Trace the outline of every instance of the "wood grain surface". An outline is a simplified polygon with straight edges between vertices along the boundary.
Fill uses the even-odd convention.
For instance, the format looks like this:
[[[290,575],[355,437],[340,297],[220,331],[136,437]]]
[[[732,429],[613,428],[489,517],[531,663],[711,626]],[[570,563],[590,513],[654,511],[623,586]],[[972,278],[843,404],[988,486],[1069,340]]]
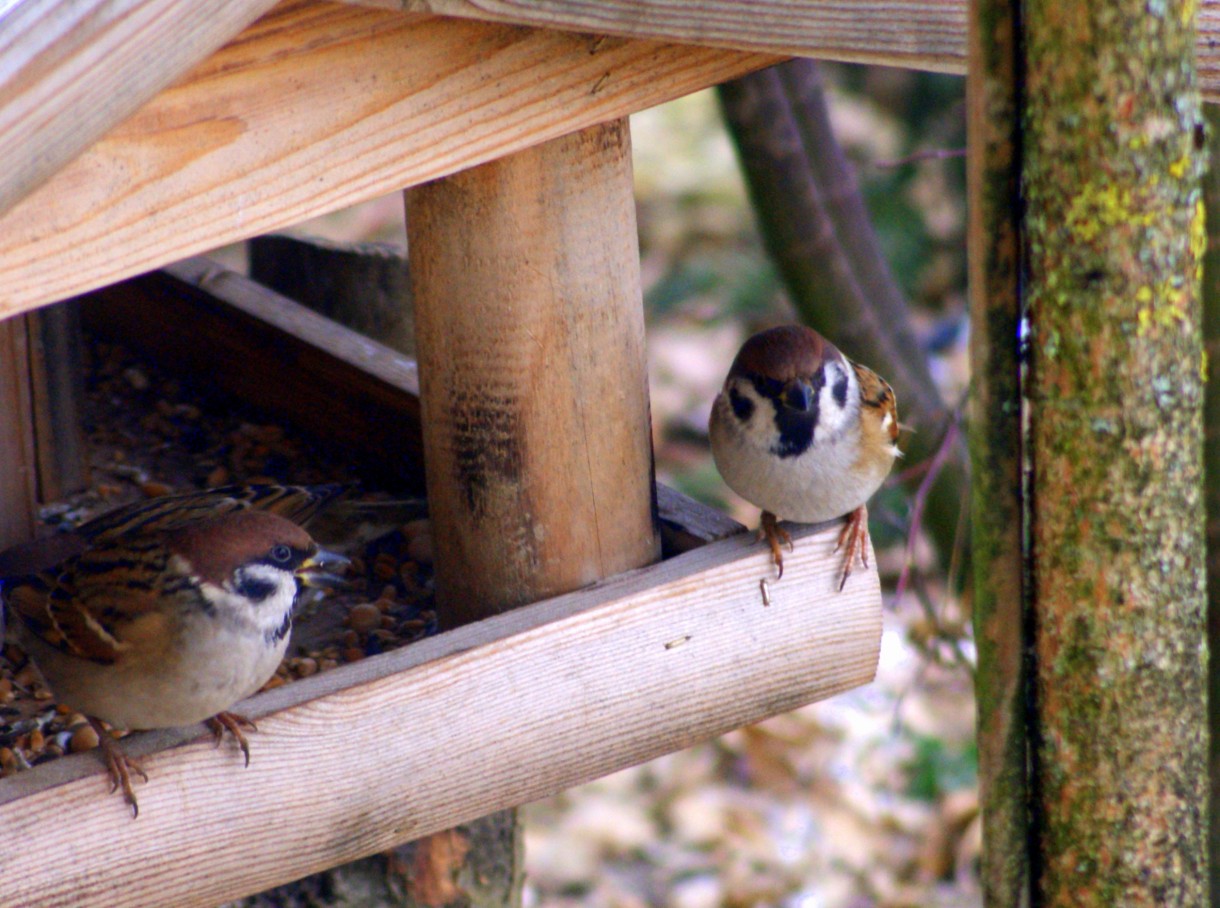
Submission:
[[[259,695],[240,708],[259,721],[248,769],[232,746],[215,748],[205,727],[135,735],[122,742],[130,754],[143,756],[150,779],[138,786],[141,815],[134,821],[92,752],[65,758],[0,781],[0,904],[54,906],[211,906],[508,806],[519,805],[872,680],[879,651],[882,614],[876,570],[855,570],[842,594],[835,591],[842,553],[833,552],[840,524],[793,528],[795,551],[785,557],[785,577],[777,583],[767,548],[745,533],[577,592],[547,600]],[[760,584],[766,578],[770,605],[765,605]]]
[[[0,317],[101,286],[211,248],[271,230],[478,164],[598,122],[604,122],[764,66],[775,56],[614,38],[599,39],[553,31],[295,0],[284,3],[112,131],[0,218]]]
[[[435,568],[437,615],[442,630],[463,625],[651,563],[662,554],[654,498],[651,430],[629,129],[626,118],[598,124],[406,191],[408,249],[421,382],[421,412]],[[495,900],[509,904],[519,900],[524,874],[519,819],[511,810],[486,819],[500,829],[480,855],[466,854],[448,874],[471,877],[483,861],[503,869],[504,889]],[[445,833],[421,844],[429,850],[448,840]]]
[[[344,0],[373,7],[426,11],[482,20],[696,44],[966,75],[967,0],[751,0],[745,3],[732,0],[692,3],[681,0]],[[1199,82],[1206,100],[1220,103],[1220,0],[1203,0],[1198,4],[1196,47]]]
[[[19,316],[0,321],[0,412],[3,416],[0,420],[0,549],[26,541],[33,536],[37,503],[37,466],[35,439],[29,317]],[[4,617],[0,614],[0,628]]]
[[[550,0],[534,3],[475,0],[386,0],[366,6],[287,0],[183,77],[182,73],[228,30],[266,6],[266,0],[238,2],[29,0],[0,18],[0,309],[4,316],[88,290],[234,240],[283,227],[733,78],[794,53],[965,73],[965,0],[770,0],[758,3],[685,4],[671,0]],[[1200,85],[1207,100],[1220,102],[1220,0],[1205,0],[1199,8],[1197,46]],[[402,13],[404,4],[497,23]],[[606,33],[598,37],[515,27],[502,22]],[[156,88],[181,75],[182,81],[139,106]],[[736,50],[658,42],[725,44]]]
[[[0,6],[0,212],[8,209],[157,93],[201,61],[273,6],[274,0],[29,0]]]
[[[950,72],[962,70],[966,7],[960,0],[752,0],[748,3],[732,0],[692,3],[681,0],[401,0],[397,8],[527,25],[773,53]],[[386,7],[395,0],[377,0],[376,5]]]
[[[643,316],[628,126],[624,120],[595,126],[407,192],[408,249],[414,301],[428,489],[441,613],[457,624],[476,617],[491,602],[500,610],[578,587],[656,559],[661,554],[653,501],[652,458]]]

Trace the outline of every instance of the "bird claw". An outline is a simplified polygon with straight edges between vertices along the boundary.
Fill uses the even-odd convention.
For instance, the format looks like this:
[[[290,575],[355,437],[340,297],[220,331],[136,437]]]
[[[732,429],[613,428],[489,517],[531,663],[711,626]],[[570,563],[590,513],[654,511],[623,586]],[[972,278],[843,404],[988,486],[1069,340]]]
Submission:
[[[782,545],[786,543],[790,551],[794,551],[794,545],[791,535],[784,528],[780,526],[775,515],[767,511],[762,511],[759,532],[759,539],[765,539],[768,543],[776,566],[778,570],[777,580],[782,579],[783,571]]]
[[[220,712],[205,723],[212,732],[216,746],[219,747],[226,731],[235,739],[245,758],[245,766],[249,767],[250,753],[248,741],[242,731],[243,726],[257,732],[257,727],[254,721],[244,716],[228,712]]]
[[[839,591],[842,591],[851,572],[857,556],[864,567],[868,569],[868,527],[866,506],[861,505],[849,514],[846,522],[840,534],[834,551],[837,552],[846,546],[847,551],[838,587]]]
[[[133,819],[138,817],[139,810],[131,779],[132,772],[139,775],[144,782],[148,782],[148,776],[138,761],[125,755],[118,743],[100,721],[91,717],[87,717],[88,722],[98,736],[99,748],[112,783],[110,790],[112,794],[121,789],[125,801],[133,810]]]

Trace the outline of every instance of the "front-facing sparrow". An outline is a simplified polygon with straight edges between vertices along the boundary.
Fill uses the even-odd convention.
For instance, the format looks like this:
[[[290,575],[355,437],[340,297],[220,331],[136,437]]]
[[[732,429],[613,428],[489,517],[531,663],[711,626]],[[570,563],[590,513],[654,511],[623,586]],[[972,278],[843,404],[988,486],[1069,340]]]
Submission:
[[[839,587],[843,587],[858,556],[867,567],[867,501],[888,474],[899,451],[895,443],[899,429],[895,396],[889,385],[870,369],[851,361],[813,329],[792,324],[764,330],[748,339],[738,353],[712,409],[709,431],[714,461],[729,487],[762,510],[760,533],[767,539],[781,577],[783,568],[781,542],[792,542],[788,533],[776,523],[778,517],[811,524],[849,515],[838,544],[847,550]]]
[[[242,727],[251,722],[226,710],[259,689],[274,673],[288,645],[298,585],[326,585],[338,579],[325,571],[345,565],[347,559],[321,549],[301,525],[345,490],[343,486],[288,487],[268,484],[230,487],[156,498],[119,508],[63,534],[0,553],[0,594],[9,614],[9,631],[43,676],[57,700],[85,714],[97,732],[110,776],[134,811],[139,812],[129,773],[144,771],[126,757],[98,720],[124,730],[175,727],[207,721],[219,739],[227,729],[250,758]]]

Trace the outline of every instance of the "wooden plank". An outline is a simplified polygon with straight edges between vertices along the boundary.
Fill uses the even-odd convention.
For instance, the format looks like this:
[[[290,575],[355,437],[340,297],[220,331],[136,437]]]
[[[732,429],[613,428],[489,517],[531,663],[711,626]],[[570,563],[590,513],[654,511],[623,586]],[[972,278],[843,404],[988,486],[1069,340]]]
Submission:
[[[732,0],[692,3],[682,0],[400,0],[372,0],[372,5],[510,23],[624,37],[652,39],[770,53],[958,73],[963,69],[966,4],[957,0],[754,0],[748,3]]]
[[[979,788],[983,848],[978,867],[984,906],[1030,905],[1039,899],[1031,893],[1035,837],[1031,833],[1030,734],[1027,728],[1033,696],[1029,678],[1032,631],[1025,546],[1028,538],[1026,490],[1022,486],[1029,458],[1024,431],[1029,422],[1021,381],[1027,363],[1020,339],[1025,315],[1021,291],[1026,273],[1022,218],[1025,202],[1021,189],[1023,63],[1020,32],[1021,0],[979,0],[971,7],[971,74],[967,83],[967,129],[968,255],[971,325],[970,446],[972,477],[970,486],[972,547],[975,554],[972,615],[977,654],[975,682]]]
[[[306,306],[318,313],[408,355],[415,352],[412,310],[406,252],[401,246],[384,243],[339,243],[315,237],[303,237],[286,234],[269,234],[252,238],[247,244],[248,272],[251,279]]]
[[[0,212],[8,209],[152,97],[199,63],[273,5],[274,0],[29,0],[15,4],[0,4]]]
[[[664,552],[667,557],[746,531],[746,527],[716,509],[696,501],[658,482],[656,486],[659,518]]]
[[[880,641],[879,583],[874,570],[854,572],[844,592],[834,591],[842,554],[833,552],[840,523],[793,529],[796,550],[785,557],[785,577],[777,583],[767,548],[746,536],[734,537],[581,591],[512,611],[252,698],[241,710],[259,720],[248,769],[229,747],[215,749],[203,727],[133,736],[123,746],[144,759],[150,780],[139,786],[140,818],[134,821],[110,788],[94,753],[67,757],[0,781],[0,827],[13,847],[0,848],[0,905],[211,906],[508,806],[521,804],[863,683],[873,678]],[[770,578],[768,607],[759,588],[762,578]]]
[[[366,6],[423,11],[484,20],[628,37],[653,39],[868,64],[894,66],[964,75],[966,70],[967,0],[753,0],[747,3],[724,0],[694,4],[680,0],[344,0]],[[1220,0],[1204,0],[1199,5],[1196,48],[1199,79],[1205,100],[1220,103]]]
[[[773,56],[618,39],[595,39],[557,32],[296,0],[282,4],[195,70],[184,82],[162,93],[0,219],[0,316],[91,289],[225,243],[271,230],[465,168],[599,122],[607,121],[764,66]]]
[[[364,6],[393,10],[429,11],[458,17],[610,35],[670,41],[869,64],[893,66],[966,75],[967,0],[752,0],[748,4],[726,0],[695,4],[676,0],[419,0],[341,0]],[[1197,20],[1196,54],[1199,82],[1205,101],[1220,104],[1220,0],[1201,0]]]
[[[0,550],[32,538],[37,504],[37,469],[33,415],[28,316],[19,316],[0,321]],[[4,621],[0,615],[0,629]]]

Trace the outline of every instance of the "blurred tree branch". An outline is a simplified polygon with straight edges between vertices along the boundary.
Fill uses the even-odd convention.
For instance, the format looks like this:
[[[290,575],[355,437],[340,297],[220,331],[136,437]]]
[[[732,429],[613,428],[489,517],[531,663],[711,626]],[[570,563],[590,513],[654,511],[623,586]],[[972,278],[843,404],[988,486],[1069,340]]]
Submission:
[[[737,147],[763,237],[780,270],[802,320],[823,333],[852,358],[861,360],[887,378],[896,391],[903,423],[917,430],[902,442],[908,464],[928,461],[934,457],[952,421],[913,329],[908,303],[883,257],[851,165],[831,129],[820,69],[814,60],[797,59],[719,86],[719,97],[730,133]],[[967,484],[963,446],[957,443],[929,494],[923,519],[945,566],[950,563]],[[969,573],[968,557],[961,562],[962,577]]]

